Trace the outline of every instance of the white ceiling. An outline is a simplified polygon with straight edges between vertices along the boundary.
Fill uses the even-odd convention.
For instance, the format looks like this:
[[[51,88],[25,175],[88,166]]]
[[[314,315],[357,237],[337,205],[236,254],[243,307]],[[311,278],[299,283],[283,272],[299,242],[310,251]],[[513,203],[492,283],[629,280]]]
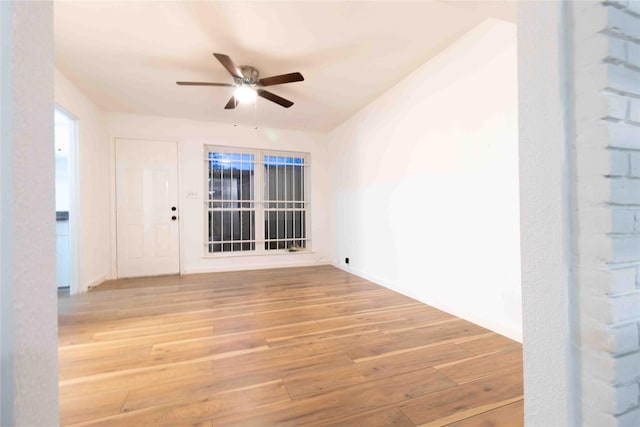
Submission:
[[[515,2],[456,1],[390,2],[176,2],[80,2],[56,1],[55,6],[56,66],[102,109],[107,110],[253,125],[323,131],[332,129],[484,19],[492,17],[515,22]],[[306,81],[270,87],[271,91],[296,103],[288,110],[259,97],[256,106],[229,110],[223,109],[233,89],[221,87],[182,87],[175,84],[177,80],[188,80],[232,83],[232,78],[213,56],[213,52],[226,53],[239,65],[253,65],[265,77],[299,71],[304,75]]]

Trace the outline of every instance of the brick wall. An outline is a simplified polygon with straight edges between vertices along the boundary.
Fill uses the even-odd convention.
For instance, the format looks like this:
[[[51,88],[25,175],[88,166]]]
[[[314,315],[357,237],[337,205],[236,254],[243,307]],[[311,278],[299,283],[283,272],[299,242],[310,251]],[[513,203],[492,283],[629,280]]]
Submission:
[[[575,193],[576,270],[579,298],[578,310],[580,339],[575,345],[580,356],[581,412],[583,425],[597,425],[640,426],[640,1],[613,0],[604,2],[572,2],[569,17],[574,23],[569,40],[573,57],[568,62],[569,74],[574,79],[568,86],[574,101],[572,131],[574,137]]]

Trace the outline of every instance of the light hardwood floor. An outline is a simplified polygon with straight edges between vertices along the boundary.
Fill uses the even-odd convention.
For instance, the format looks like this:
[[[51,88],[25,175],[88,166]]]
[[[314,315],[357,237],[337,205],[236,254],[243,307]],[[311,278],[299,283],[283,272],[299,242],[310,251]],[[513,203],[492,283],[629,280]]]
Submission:
[[[331,266],[120,280],[106,283],[86,294],[59,298],[60,425],[142,426],[147,425],[247,426],[517,426],[523,424],[522,357],[521,345],[483,328],[430,307],[332,267]]]

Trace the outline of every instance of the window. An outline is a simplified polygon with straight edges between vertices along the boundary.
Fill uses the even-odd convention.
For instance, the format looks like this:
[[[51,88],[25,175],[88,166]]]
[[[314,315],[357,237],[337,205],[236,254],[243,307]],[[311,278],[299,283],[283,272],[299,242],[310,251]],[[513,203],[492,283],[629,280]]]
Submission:
[[[309,247],[309,225],[307,171],[309,165],[308,154],[236,149],[221,147],[207,147],[205,155],[206,169],[206,193],[208,197],[206,201],[206,253],[213,254],[238,252],[297,251]]]
[[[208,153],[208,252],[212,253],[221,252],[248,251],[255,250],[255,217],[254,188],[254,154],[232,153],[217,151]]]

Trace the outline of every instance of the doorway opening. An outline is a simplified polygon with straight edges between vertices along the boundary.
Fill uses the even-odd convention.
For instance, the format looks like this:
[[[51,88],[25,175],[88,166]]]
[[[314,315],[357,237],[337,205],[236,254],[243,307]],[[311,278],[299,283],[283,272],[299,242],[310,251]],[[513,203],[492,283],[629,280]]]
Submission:
[[[56,107],[54,113],[55,130],[54,134],[55,154],[55,189],[56,223],[56,284],[59,296],[75,293],[77,281],[76,238],[75,191],[76,132],[77,121],[61,108]]]

